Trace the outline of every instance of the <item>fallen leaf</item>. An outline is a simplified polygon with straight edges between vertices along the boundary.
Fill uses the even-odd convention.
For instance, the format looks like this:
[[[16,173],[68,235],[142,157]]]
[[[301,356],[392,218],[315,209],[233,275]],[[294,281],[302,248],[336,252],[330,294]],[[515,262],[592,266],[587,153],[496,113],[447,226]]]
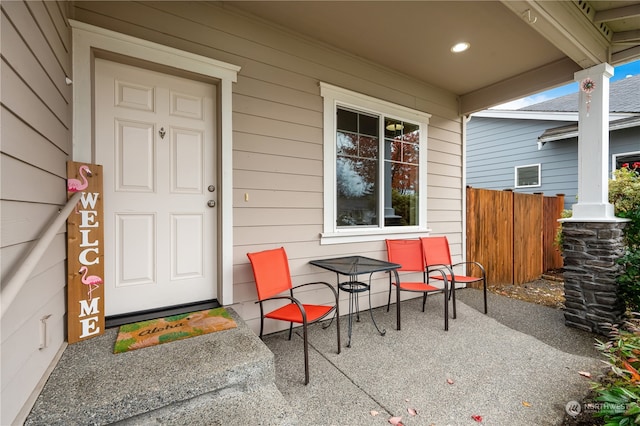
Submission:
[[[403,426],[403,424],[401,422],[402,417],[400,416],[396,416],[389,418],[388,421],[391,424],[395,426]]]
[[[483,420],[482,416],[478,415],[471,415],[472,419],[479,423],[483,421]]]
[[[375,417],[375,416],[379,415],[379,412],[375,410],[371,410],[370,414]]]
[[[591,373],[584,371],[579,371],[578,373],[583,376],[589,378],[591,377]]]
[[[532,404],[526,401],[522,401],[522,405],[526,407],[531,407]]]
[[[412,416],[416,416],[417,414],[417,410],[413,408],[407,408],[408,413]]]
[[[454,382],[453,380],[449,378],[448,380],[447,378],[447,383],[451,385],[455,383]]]

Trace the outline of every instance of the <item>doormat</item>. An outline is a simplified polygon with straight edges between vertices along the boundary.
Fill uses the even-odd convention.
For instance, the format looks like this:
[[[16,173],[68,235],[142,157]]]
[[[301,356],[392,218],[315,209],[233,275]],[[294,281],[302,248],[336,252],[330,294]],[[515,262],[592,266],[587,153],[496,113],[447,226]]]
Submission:
[[[134,323],[120,326],[119,332],[114,349],[114,353],[120,353],[192,337],[238,327],[224,307],[188,313]]]

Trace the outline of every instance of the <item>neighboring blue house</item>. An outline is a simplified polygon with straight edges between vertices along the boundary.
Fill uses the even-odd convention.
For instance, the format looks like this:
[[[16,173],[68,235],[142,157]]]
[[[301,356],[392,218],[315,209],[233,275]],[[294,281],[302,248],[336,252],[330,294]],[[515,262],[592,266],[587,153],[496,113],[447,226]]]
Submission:
[[[502,110],[486,110],[472,115],[467,124],[466,165],[467,185],[477,188],[502,190],[509,189],[525,193],[543,193],[550,196],[565,194],[565,207],[570,208],[576,201],[578,182],[578,93],[574,93],[512,111]],[[640,75],[610,83],[610,128],[609,169],[619,168],[622,164],[640,161]]]

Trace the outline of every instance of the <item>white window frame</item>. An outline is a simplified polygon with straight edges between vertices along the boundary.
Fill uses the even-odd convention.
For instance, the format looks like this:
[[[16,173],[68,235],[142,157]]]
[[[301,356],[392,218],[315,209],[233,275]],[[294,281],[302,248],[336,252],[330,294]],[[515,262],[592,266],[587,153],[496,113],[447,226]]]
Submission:
[[[534,188],[539,187],[542,185],[541,178],[541,164],[539,163],[537,164],[532,164],[517,166],[515,166],[514,171],[514,187],[517,188]],[[518,185],[518,170],[523,168],[527,168],[530,167],[537,167],[538,171],[538,184],[536,185]]]
[[[622,153],[612,154],[611,171],[612,176],[614,174],[612,173],[616,170],[616,166],[618,157],[621,157],[633,155],[639,155],[640,151],[632,151],[630,152],[626,152]]]
[[[430,231],[427,227],[427,133],[429,121],[431,114],[415,110],[345,89],[321,82],[320,87],[323,100],[324,115],[323,122],[324,136],[323,140],[324,148],[324,213],[323,218],[324,224],[321,236],[321,244],[331,244],[375,241],[397,237],[407,238],[423,236]],[[336,182],[336,115],[337,107],[343,107],[357,111],[379,115],[414,123],[420,126],[419,174],[420,172],[418,204],[419,208],[417,226],[394,226],[384,227],[383,222],[377,227],[364,227],[360,229],[350,228],[346,229],[337,227]]]

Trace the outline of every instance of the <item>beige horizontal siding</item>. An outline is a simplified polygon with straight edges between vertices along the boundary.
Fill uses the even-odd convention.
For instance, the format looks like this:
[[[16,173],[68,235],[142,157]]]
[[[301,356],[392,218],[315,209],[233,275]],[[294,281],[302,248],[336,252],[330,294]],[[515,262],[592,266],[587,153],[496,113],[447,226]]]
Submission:
[[[234,250],[234,306],[255,330],[258,313],[253,278],[246,253],[284,245],[289,255],[293,279],[295,283],[325,279],[335,283],[335,276],[307,263],[314,258],[358,254],[383,259],[387,257],[383,241],[320,246],[319,235],[323,229],[323,109],[318,82],[325,82],[404,106],[433,114],[428,131],[428,204],[424,211],[433,216],[434,222],[429,224],[436,232],[448,235],[453,240],[461,241],[462,216],[461,123],[457,115],[457,100],[453,95],[343,52],[238,13],[232,5],[203,2],[189,3],[188,7],[178,2],[130,3],[93,2],[74,2],[74,19],[237,65],[243,67],[233,88]],[[386,303],[388,281],[385,274],[375,278],[374,303]],[[302,296],[311,300],[325,296],[310,290]]]
[[[44,104],[38,96],[15,72],[5,61],[4,58],[0,65],[4,84],[3,86],[2,101],[3,105],[15,115],[19,117],[39,134],[44,135],[57,146],[64,150],[68,146],[69,121],[63,122],[52,111],[48,105]]]
[[[3,154],[0,158],[0,165],[3,174],[8,179],[3,179],[0,184],[2,193],[2,198],[6,200],[30,202],[40,202],[60,205],[64,204],[66,197],[65,179],[64,179],[20,161]],[[12,180],[11,177],[19,177]]]
[[[59,206],[50,204],[30,203],[0,200],[0,210],[2,214],[0,217],[0,239],[3,247],[7,247],[27,241],[35,240],[41,231],[42,224],[47,223],[58,214]],[[61,229],[61,233],[65,233],[65,229]]]
[[[70,122],[69,96],[70,92],[69,88],[65,85],[62,93],[56,85],[51,84],[46,68],[47,64],[41,65],[35,57],[23,54],[28,48],[18,33],[17,29],[9,22],[5,15],[3,15],[0,24],[2,27],[2,53],[5,59],[6,63],[10,63],[15,72],[38,96],[42,101],[61,122],[66,123]]]
[[[6,7],[3,7],[3,15],[7,17],[14,27],[18,29],[21,36],[35,57],[47,73],[51,82],[56,86],[61,93],[67,93],[66,99],[70,99],[71,90],[66,86],[65,77],[70,75],[70,72],[64,71],[71,69],[69,52],[58,52],[51,49],[50,40],[59,37],[55,34],[48,33],[44,27],[49,26],[47,21],[51,17],[41,16],[44,21],[39,21],[34,18],[30,9],[32,5],[31,2],[16,1],[6,2]],[[56,56],[57,53],[63,56]]]
[[[2,137],[2,152],[16,159],[30,164],[34,167],[41,169],[61,178],[66,178],[66,162],[68,154],[46,137],[39,133],[35,132],[33,128],[19,118],[10,111],[2,107],[0,110],[0,120],[3,126]]]
[[[8,1],[1,3],[2,50],[1,75],[2,92],[0,169],[2,174],[0,207],[2,211],[0,261],[3,281],[13,273],[66,200],[66,162],[71,149],[71,87],[66,84],[65,77],[71,74],[70,47],[70,32],[65,16],[69,3]],[[12,305],[4,313],[1,346],[2,360],[0,424],[21,424],[30,408],[39,385],[44,384],[44,375],[63,344],[65,328],[66,243],[65,230],[61,228]],[[40,349],[40,320],[47,315],[48,347]]]
[[[252,195],[249,200],[245,200],[244,195],[247,189],[261,190],[277,188],[283,191],[288,191],[297,190],[307,192],[322,192],[322,187],[323,183],[321,175],[297,175],[294,181],[289,175],[278,173],[271,173],[253,170],[240,170],[238,169],[234,171],[234,186],[236,190],[234,197],[234,207],[259,207],[267,204],[256,203]],[[268,199],[263,202],[268,203]]]

